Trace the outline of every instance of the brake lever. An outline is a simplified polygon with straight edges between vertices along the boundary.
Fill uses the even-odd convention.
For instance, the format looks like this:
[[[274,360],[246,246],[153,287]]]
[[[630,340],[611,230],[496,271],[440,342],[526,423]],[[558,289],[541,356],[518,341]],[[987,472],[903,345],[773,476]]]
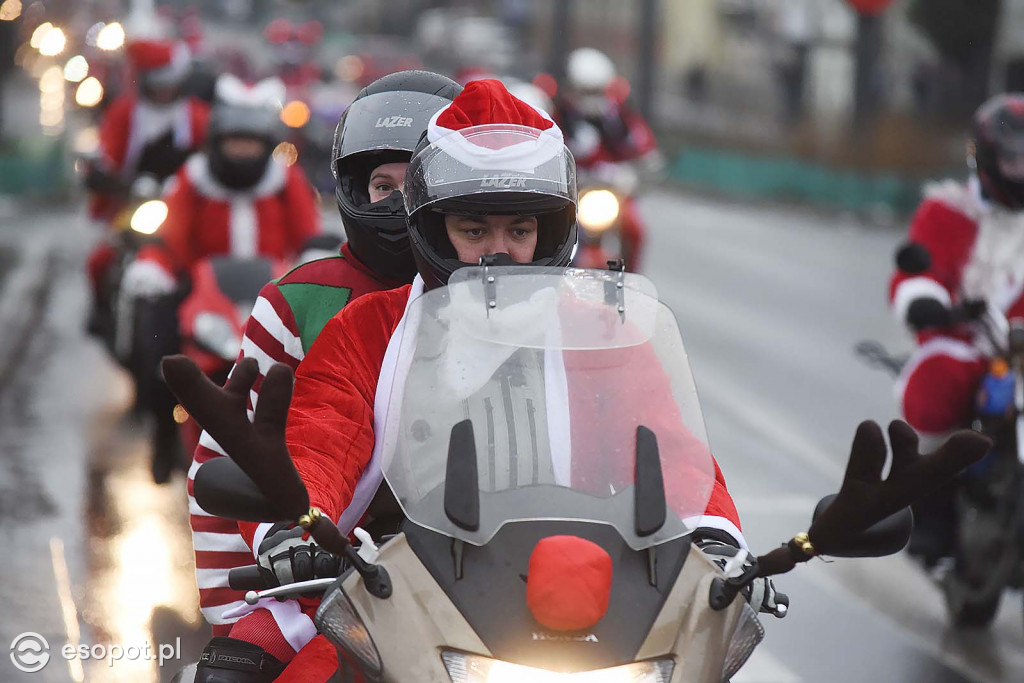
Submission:
[[[255,605],[264,598],[279,598],[296,597],[306,593],[328,589],[337,581],[337,577],[333,578],[324,578],[288,584],[260,591],[248,591],[245,596],[245,602],[249,605]]]

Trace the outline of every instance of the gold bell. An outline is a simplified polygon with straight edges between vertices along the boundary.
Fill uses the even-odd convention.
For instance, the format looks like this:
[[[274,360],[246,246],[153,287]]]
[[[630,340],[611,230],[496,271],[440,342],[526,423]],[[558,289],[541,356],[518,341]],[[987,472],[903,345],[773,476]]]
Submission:
[[[792,543],[802,551],[806,555],[811,556],[815,556],[816,552],[813,544],[810,540],[807,532],[803,532],[794,536]]]
[[[318,507],[310,507],[307,513],[300,516],[297,521],[298,525],[304,529],[308,529],[319,520],[322,514]]]

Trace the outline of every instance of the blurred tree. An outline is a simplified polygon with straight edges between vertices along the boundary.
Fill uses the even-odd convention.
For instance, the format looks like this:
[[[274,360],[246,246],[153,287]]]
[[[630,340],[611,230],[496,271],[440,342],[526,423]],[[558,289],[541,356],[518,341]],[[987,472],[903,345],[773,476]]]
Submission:
[[[988,96],[995,32],[1002,8],[1003,0],[912,0],[909,10],[909,18],[933,44],[940,54],[942,63],[937,72],[940,108],[958,118],[970,114]]]

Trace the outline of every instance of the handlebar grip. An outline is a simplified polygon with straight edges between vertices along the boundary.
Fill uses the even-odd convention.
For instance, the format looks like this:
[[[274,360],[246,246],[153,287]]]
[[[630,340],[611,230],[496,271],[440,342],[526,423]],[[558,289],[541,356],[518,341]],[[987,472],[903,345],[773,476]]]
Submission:
[[[267,584],[258,566],[254,564],[229,570],[228,578],[229,586],[232,590],[246,591],[253,590],[259,591],[271,588]]]

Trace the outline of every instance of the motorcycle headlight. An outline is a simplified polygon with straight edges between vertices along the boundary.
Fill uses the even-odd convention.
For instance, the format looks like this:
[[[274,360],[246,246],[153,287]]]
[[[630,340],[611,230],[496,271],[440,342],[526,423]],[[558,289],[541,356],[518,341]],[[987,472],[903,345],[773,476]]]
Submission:
[[[607,190],[587,190],[579,200],[577,216],[579,222],[582,227],[593,232],[601,232],[612,226],[618,217],[620,212],[619,201],[615,194]]]
[[[561,673],[513,664],[480,656],[454,651],[443,651],[442,659],[453,683],[511,683],[525,681],[532,683],[669,683],[674,669],[674,661],[670,659],[650,660],[611,668],[575,673]]]
[[[143,203],[133,212],[130,222],[131,229],[137,232],[147,235],[151,235],[156,232],[166,219],[168,212],[168,208],[165,202],[161,200],[151,200]]]
[[[233,323],[225,317],[216,313],[203,312],[196,316],[193,326],[193,337],[198,344],[225,360],[232,361],[236,359],[241,346],[241,340]]]
[[[335,587],[326,594],[315,616],[315,622],[318,628],[333,643],[355,658],[360,665],[361,673],[370,680],[380,680],[383,668],[380,656],[368,630],[343,591]]]

